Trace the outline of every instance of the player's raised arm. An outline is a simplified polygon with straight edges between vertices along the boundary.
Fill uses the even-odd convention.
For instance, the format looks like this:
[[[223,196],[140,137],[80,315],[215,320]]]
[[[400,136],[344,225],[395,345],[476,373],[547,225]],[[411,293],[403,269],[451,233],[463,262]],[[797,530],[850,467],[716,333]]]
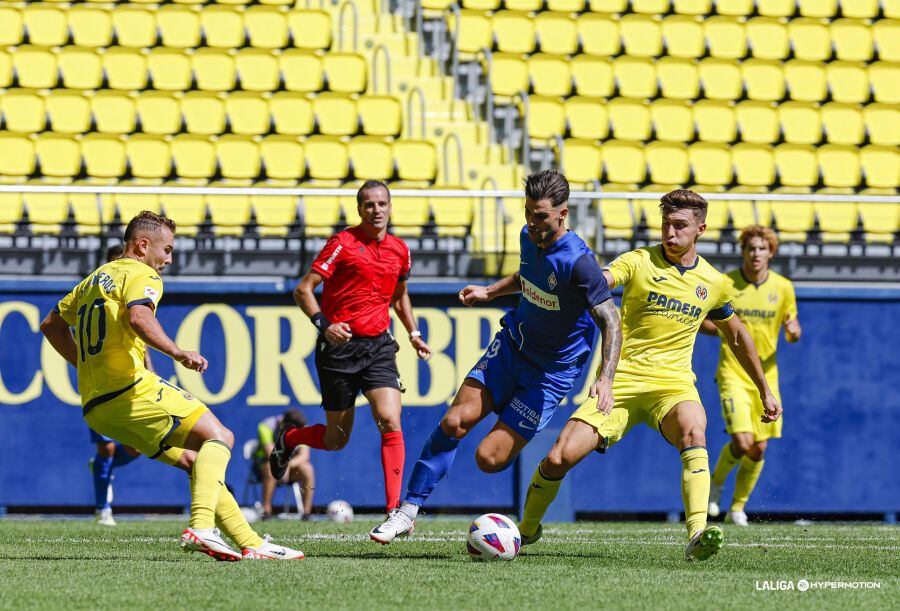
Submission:
[[[407,282],[404,278],[398,281],[391,299],[391,303],[401,322],[408,332],[410,342],[416,351],[419,358],[426,360],[430,358],[432,354],[432,350],[422,338],[421,333],[417,328],[407,287]]]
[[[488,286],[468,285],[462,289],[458,295],[460,302],[467,306],[471,306],[479,302],[488,302],[500,296],[521,292],[521,284],[519,272],[509,275]]]
[[[314,291],[324,280],[323,276],[311,269],[299,282],[293,293],[295,302],[310,319],[319,331],[325,336],[326,340],[335,345],[343,344],[352,338],[349,324],[345,322],[338,322],[332,323],[323,313],[315,296]]]
[[[154,311],[149,304],[138,304],[129,308],[129,321],[133,330],[146,344],[160,352],[169,356],[185,367],[203,373],[207,368],[208,362],[200,353],[193,351],[187,351],[180,349],[172,339],[167,335],[154,315]]]
[[[45,318],[40,325],[40,330],[54,349],[68,362],[72,365],[76,367],[77,357],[77,348],[69,325],[60,315],[56,310],[52,310]]]
[[[714,320],[714,324],[723,335],[723,340],[729,347],[745,371],[758,389],[765,411],[762,420],[766,422],[772,422],[778,419],[782,412],[782,407],[768,386],[755,345],[744,325],[735,314],[724,320]]]

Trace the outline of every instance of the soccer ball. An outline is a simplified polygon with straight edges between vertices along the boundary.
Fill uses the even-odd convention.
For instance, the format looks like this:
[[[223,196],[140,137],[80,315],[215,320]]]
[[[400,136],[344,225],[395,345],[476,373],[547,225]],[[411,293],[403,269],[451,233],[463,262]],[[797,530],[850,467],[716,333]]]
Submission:
[[[468,530],[466,541],[467,551],[472,559],[480,561],[503,560],[509,561],[515,559],[519,552],[521,545],[521,535],[515,523],[506,516],[494,513],[490,513],[481,516],[472,522]]]
[[[334,522],[343,524],[352,522],[354,518],[354,513],[350,504],[342,500],[336,500],[331,502],[330,502],[327,508],[327,514]]]

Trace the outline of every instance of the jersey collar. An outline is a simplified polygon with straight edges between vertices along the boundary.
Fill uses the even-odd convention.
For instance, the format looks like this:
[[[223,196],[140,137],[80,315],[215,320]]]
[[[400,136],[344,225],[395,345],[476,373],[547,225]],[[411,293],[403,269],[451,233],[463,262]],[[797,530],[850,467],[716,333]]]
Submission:
[[[743,267],[739,268],[740,274],[744,281],[748,284],[752,285],[757,289],[761,286],[767,282],[770,276],[770,270],[767,270],[766,275],[762,281],[758,283],[753,282],[748,279],[744,272]]]
[[[558,239],[549,245],[545,248],[536,247],[537,251],[540,253],[547,255],[557,250],[563,246],[563,244],[569,237],[572,232],[570,229],[567,229],[565,233]]]
[[[356,225],[349,228],[348,229],[358,240],[366,244],[376,243],[380,243],[384,242],[387,238],[387,231],[381,241],[376,238],[370,237],[360,225]]]
[[[676,268],[682,276],[688,271],[695,269],[699,263],[699,256],[698,254],[693,264],[689,266],[684,266],[678,263],[671,261],[667,256],[664,249],[662,244],[660,244],[659,247],[662,258],[669,264]]]

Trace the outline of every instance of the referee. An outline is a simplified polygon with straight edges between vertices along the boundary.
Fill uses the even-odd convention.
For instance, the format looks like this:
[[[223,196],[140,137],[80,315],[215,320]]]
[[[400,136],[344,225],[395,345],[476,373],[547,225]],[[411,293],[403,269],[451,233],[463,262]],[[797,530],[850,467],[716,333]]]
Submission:
[[[294,448],[299,445],[331,451],[341,450],[347,443],[353,427],[355,403],[360,390],[366,396],[382,438],[381,453],[384,476],[387,513],[398,507],[405,457],[405,449],[401,426],[401,390],[396,358],[399,346],[389,331],[389,305],[393,307],[408,333],[410,342],[421,359],[428,359],[432,352],[417,329],[407,288],[411,265],[410,251],[404,241],[386,232],[392,208],[389,188],[381,181],[367,180],[357,192],[357,209],[362,222],[331,237],[294,291],[294,300],[319,330],[315,360],[327,423],[301,427],[285,427],[276,437],[269,463],[276,480],[282,477]],[[321,309],[314,295],[315,287],[324,282]]]

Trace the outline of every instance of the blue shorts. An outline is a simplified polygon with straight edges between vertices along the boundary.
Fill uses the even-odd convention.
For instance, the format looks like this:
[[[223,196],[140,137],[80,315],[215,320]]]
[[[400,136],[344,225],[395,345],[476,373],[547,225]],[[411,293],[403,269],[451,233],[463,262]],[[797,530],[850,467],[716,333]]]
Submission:
[[[102,435],[93,430],[89,428],[90,440],[92,444],[105,443],[113,442],[117,441],[112,438]]]
[[[582,366],[574,365],[564,370],[550,372],[543,370],[517,350],[505,329],[501,329],[476,365],[467,376],[484,384],[491,394],[499,419],[528,441],[546,426],[565,397],[573,388],[582,371]]]

